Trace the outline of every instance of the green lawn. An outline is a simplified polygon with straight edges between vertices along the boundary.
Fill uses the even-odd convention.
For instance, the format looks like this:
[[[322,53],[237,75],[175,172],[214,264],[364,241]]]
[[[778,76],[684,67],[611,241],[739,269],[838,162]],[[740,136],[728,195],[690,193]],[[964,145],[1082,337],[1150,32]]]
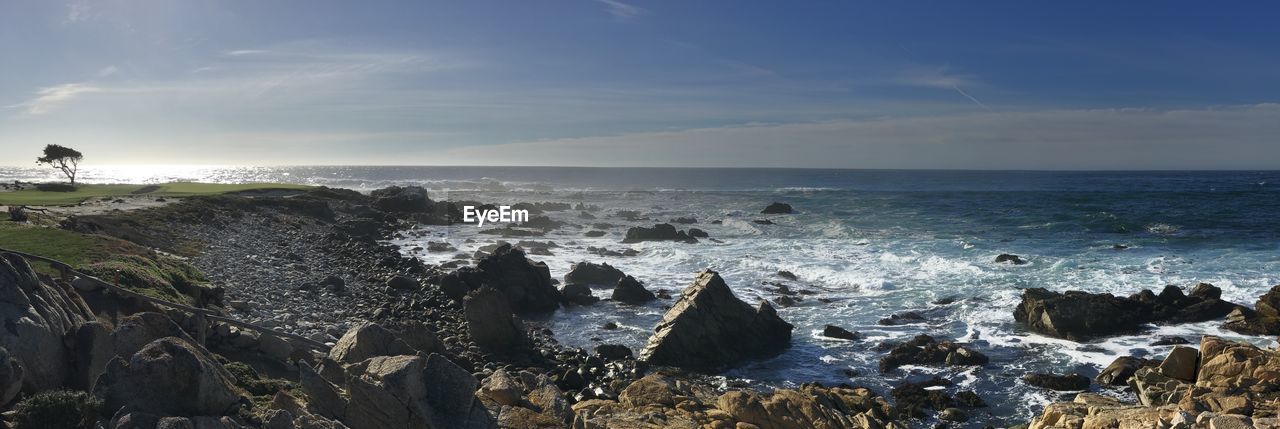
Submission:
[[[77,269],[111,282],[116,282],[138,293],[185,304],[192,304],[191,291],[207,281],[199,271],[184,262],[156,254],[150,250],[127,241],[100,235],[79,233],[50,226],[41,226],[51,222],[33,222],[27,225],[0,219],[0,247],[59,260]],[[33,268],[51,275],[57,274],[47,263],[32,262]]]
[[[128,184],[96,185],[80,185],[74,192],[51,192],[32,189],[9,192],[0,192],[0,205],[23,205],[36,206],[73,205],[90,199],[122,196],[141,195],[156,197],[183,197],[201,195],[208,195],[251,190],[286,189],[308,189],[312,187],[303,185],[273,183],[221,184],[185,182],[176,182],[152,185]]]

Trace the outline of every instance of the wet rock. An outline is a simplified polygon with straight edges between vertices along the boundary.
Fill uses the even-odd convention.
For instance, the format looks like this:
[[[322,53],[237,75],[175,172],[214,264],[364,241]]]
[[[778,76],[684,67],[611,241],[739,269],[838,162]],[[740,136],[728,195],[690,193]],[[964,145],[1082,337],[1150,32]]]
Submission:
[[[921,323],[926,321],[925,317],[915,312],[908,311],[902,313],[894,314],[887,318],[883,318],[878,321],[878,325],[893,326],[917,323]]]
[[[564,284],[570,284],[597,285],[614,285],[625,276],[622,271],[606,263],[579,262],[572,265],[569,272],[564,277]]]
[[[1280,335],[1280,284],[1273,287],[1256,301],[1254,311],[1241,307],[1233,309],[1224,328],[1241,333],[1255,335]]]
[[[976,408],[987,407],[986,402],[973,391],[961,391],[956,393],[954,400],[961,406],[971,408]]]
[[[781,270],[776,273],[776,275],[784,279],[794,281],[798,280],[798,277],[793,273],[789,271],[785,270]]]
[[[846,330],[844,328],[832,325],[826,325],[822,333],[824,337],[848,340],[856,340],[860,339],[860,334]]]
[[[409,186],[405,187],[391,186],[391,187],[375,190],[369,194],[373,199],[373,206],[381,210],[389,212],[416,213],[431,211],[432,204],[425,189],[418,186]]]
[[[1191,323],[1221,318],[1227,315],[1236,305],[1220,299],[1221,295],[1221,290],[1213,285],[1205,283],[1200,283],[1195,286],[1190,294],[1184,294],[1181,288],[1171,285],[1165,287],[1159,295],[1153,295],[1145,291],[1130,297],[1151,307],[1150,321],[1154,322],[1175,323]]]
[[[705,231],[697,228],[690,228],[688,231],[688,236],[695,238],[709,238],[709,234]]]
[[[191,416],[228,414],[242,401],[231,375],[202,350],[181,339],[170,337],[154,341],[130,357],[118,357],[109,363],[106,372],[97,380],[93,394],[104,402],[105,409],[116,410],[127,406],[139,411],[161,415]]]
[[[1015,265],[1022,265],[1028,263],[1018,255],[1010,254],[999,254],[995,259],[995,263],[1009,263]]]
[[[712,371],[736,364],[744,359],[775,354],[789,346],[792,326],[778,317],[773,308],[764,302],[756,309],[737,298],[716,272],[706,269],[698,274],[694,282],[683,291],[680,298],[665,315],[640,355],[642,360],[652,364],[673,366],[703,371]]]
[[[761,212],[763,214],[788,214],[793,213],[793,209],[791,205],[785,203],[777,202],[773,202],[764,208]]]
[[[468,331],[476,344],[484,351],[500,355],[516,355],[525,353],[528,349],[527,340],[522,323],[513,315],[507,298],[499,291],[486,286],[468,294],[464,301],[464,312]]]
[[[969,420],[968,414],[957,408],[948,408],[939,413],[938,419],[945,421],[962,422]]]
[[[622,243],[635,243],[645,241],[676,241],[688,243],[696,243],[697,239],[688,235],[685,231],[677,231],[673,225],[664,223],[665,224],[655,224],[652,228],[638,227],[629,228]]]
[[[942,389],[931,389],[932,387],[951,386],[952,382],[936,377],[917,383],[909,382],[898,385],[892,389],[891,394],[896,405],[903,414],[916,417],[923,417],[925,410],[941,411],[955,406],[954,400]]]
[[[883,373],[904,365],[911,364],[915,365],[954,366],[986,365],[989,359],[981,353],[964,347],[959,344],[949,341],[938,341],[927,335],[919,335],[905,343],[893,345],[889,355],[881,359],[880,368]]]
[[[1179,345],[1188,344],[1189,342],[1186,338],[1177,336],[1161,336],[1157,338],[1157,340],[1153,342],[1149,345],[1154,346]]]
[[[596,230],[592,230],[585,233],[584,232],[584,236],[592,238],[601,237],[607,234],[606,233],[605,231]]]
[[[449,243],[445,242],[428,242],[427,245],[426,250],[433,253],[440,252],[453,252],[458,250],[454,246]]]
[[[589,285],[582,283],[571,283],[561,286],[559,289],[560,294],[566,303],[578,305],[590,305],[600,300],[593,295]]]
[[[649,291],[637,280],[631,276],[625,276],[618,281],[612,293],[611,298],[615,301],[633,305],[640,305],[656,299],[655,295]]]
[[[599,356],[607,361],[611,361],[623,359],[630,359],[633,355],[631,350],[627,347],[623,345],[611,344],[603,344],[595,347],[595,353]]]
[[[1097,337],[1135,331],[1150,319],[1150,308],[1141,302],[1104,293],[1098,294],[1076,291],[1069,291],[1064,293],[1052,292],[1042,288],[1025,289],[1020,305],[1014,311],[1015,320],[1036,332],[1050,336],[1078,341],[1082,341]]]
[[[548,267],[544,263],[531,261],[527,259],[523,250],[508,243],[503,243],[494,249],[493,253],[483,257],[474,267],[463,267],[442,276],[435,277],[429,282],[438,285],[445,294],[454,300],[462,300],[468,292],[487,286],[499,290],[509,299],[511,309],[520,312],[548,312],[557,309],[561,301],[560,293],[553,284]]]
[[[1030,385],[1057,391],[1078,391],[1088,389],[1090,382],[1089,378],[1078,374],[1062,375],[1042,373],[1036,373],[1034,374],[1029,374],[1023,377],[1024,382]]]

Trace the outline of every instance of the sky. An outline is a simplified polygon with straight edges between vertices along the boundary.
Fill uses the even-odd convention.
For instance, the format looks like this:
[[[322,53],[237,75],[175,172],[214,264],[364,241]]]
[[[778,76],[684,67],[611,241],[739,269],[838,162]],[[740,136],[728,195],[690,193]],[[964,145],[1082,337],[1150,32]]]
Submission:
[[[0,0],[0,165],[31,166],[45,144],[72,146],[85,154],[85,164],[362,165],[508,165],[983,169],[1280,169],[1280,6],[1273,3],[942,1],[935,2],[638,0],[440,1],[342,1]]]

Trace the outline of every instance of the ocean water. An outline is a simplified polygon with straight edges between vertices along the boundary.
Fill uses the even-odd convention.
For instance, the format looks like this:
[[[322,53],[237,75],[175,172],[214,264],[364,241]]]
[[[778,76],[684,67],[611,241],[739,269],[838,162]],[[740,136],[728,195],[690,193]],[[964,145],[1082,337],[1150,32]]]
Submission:
[[[718,270],[739,297],[750,302],[778,297],[765,282],[781,282],[809,293],[795,306],[778,309],[781,316],[796,326],[791,347],[777,357],[747,363],[724,374],[775,387],[813,381],[864,385],[885,393],[898,382],[940,375],[976,392],[993,406],[973,413],[972,426],[1022,423],[1050,401],[1073,397],[1024,385],[1019,377],[1029,372],[1077,372],[1091,377],[1118,355],[1163,356],[1171,347],[1149,345],[1157,335],[1179,335],[1196,343],[1199,335],[1214,334],[1274,347],[1274,338],[1244,337],[1219,329],[1221,322],[1152,327],[1148,333],[1083,344],[1028,333],[1014,323],[1012,313],[1024,287],[1129,294],[1145,289],[1209,282],[1223,289],[1225,299],[1249,305],[1280,279],[1280,172],[1066,172],[723,169],[617,169],[501,167],[177,167],[162,170],[119,168],[86,171],[87,182],[128,182],[190,180],[229,182],[279,181],[368,189],[394,184],[427,186],[435,198],[492,202],[562,202],[587,205],[595,219],[583,219],[579,209],[546,214],[567,224],[541,237],[508,238],[555,242],[551,256],[531,256],[550,265],[553,277],[562,277],[574,261],[608,262],[654,288],[679,293],[703,267]],[[569,307],[543,319],[565,344],[589,348],[601,343],[625,344],[638,351],[664,312],[661,302],[639,308],[604,302],[588,307]],[[881,375],[876,364],[885,352],[871,350],[878,342],[902,340],[921,333],[963,341],[992,358],[983,369],[908,367]],[[421,228],[395,243],[429,263],[444,262],[498,240],[471,224]],[[702,228],[717,240],[690,244],[662,242],[620,244],[627,227],[667,221],[677,217],[694,217],[698,224],[677,226]],[[854,342],[826,339],[817,334],[828,323],[866,334],[868,339]],[[907,310],[925,315],[925,323],[882,327],[877,320]],[[51,172],[0,167],[0,181],[37,178]],[[773,200],[792,204],[797,214],[766,216],[758,212]],[[430,253],[410,250],[429,241],[448,241],[460,252]],[[586,251],[589,246],[640,251],[635,257],[601,257]],[[1017,266],[993,263],[999,253],[1019,254],[1030,263]],[[596,228],[608,232],[604,237],[586,238],[583,233]],[[779,269],[796,273],[796,282],[777,277]],[[609,320],[622,327],[611,332],[598,327]],[[637,212],[638,220],[619,215],[621,211]],[[764,226],[751,221],[768,218],[776,224]],[[955,298],[952,304],[933,304],[941,298]]]

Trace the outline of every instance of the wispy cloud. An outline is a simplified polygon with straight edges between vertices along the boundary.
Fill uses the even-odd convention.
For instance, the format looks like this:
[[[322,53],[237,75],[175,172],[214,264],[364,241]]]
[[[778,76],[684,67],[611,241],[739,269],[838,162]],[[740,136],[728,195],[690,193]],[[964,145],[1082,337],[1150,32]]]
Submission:
[[[9,106],[11,108],[22,108],[27,115],[40,115],[48,113],[82,94],[101,92],[102,88],[83,83],[69,83],[39,89],[34,98],[26,102]]]
[[[631,19],[646,14],[648,10],[617,0],[596,0],[598,1],[606,6],[606,11],[613,16],[620,19]]]
[[[949,72],[950,65],[944,65],[939,67],[912,67],[903,72],[897,79],[897,83],[909,86],[916,86],[948,90],[953,91],[976,105],[984,109],[991,110],[987,105],[969,93],[964,88],[978,85],[978,81],[974,76],[955,74]]]

